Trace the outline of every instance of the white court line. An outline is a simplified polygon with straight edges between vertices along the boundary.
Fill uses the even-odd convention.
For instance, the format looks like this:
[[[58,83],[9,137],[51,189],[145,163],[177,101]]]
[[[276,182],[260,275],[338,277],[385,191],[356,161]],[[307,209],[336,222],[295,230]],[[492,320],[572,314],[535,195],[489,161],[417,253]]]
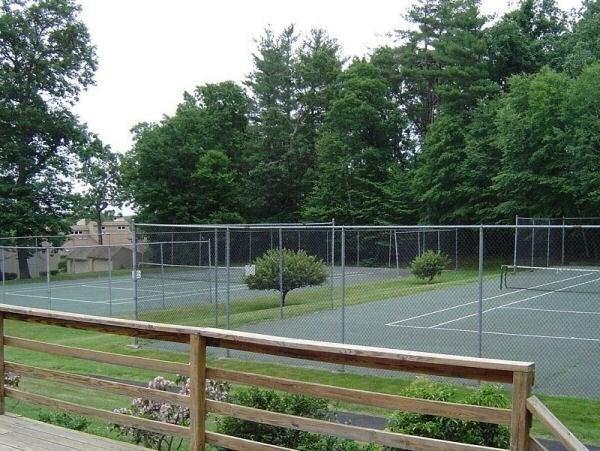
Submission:
[[[47,296],[32,295],[17,293],[13,293],[7,292],[6,294],[8,295],[25,297],[32,298],[36,298],[64,301],[74,302],[81,303],[104,304],[110,303],[106,301],[99,301],[101,300],[95,301],[85,300],[66,298],[62,298],[51,296],[50,298]],[[126,299],[125,297],[121,299]]]
[[[506,304],[488,309],[482,311],[481,314],[485,313],[506,307],[523,302],[538,298],[552,294],[561,291],[594,282],[600,281],[600,277],[589,281],[583,282],[565,287],[556,290],[543,293],[519,300]],[[440,323],[429,327],[431,329],[435,328],[471,317],[478,316],[479,312],[468,315],[462,317]]]
[[[577,314],[596,315],[600,315],[600,312],[588,311],[565,310],[549,309],[534,308],[524,307],[507,307],[501,307],[510,310],[526,310],[546,312],[555,313],[564,313]]]
[[[485,331],[481,333],[489,335],[511,336],[529,338],[553,339],[562,340],[579,341],[596,342],[600,343],[600,338],[571,337],[565,336],[558,336],[535,334],[523,334],[503,332]],[[439,327],[434,330],[461,332],[479,334],[477,330],[453,328],[447,328]],[[398,327],[414,329],[431,330],[431,328],[427,326],[396,325],[393,327]]]
[[[162,300],[162,296],[158,295],[152,295],[150,296],[146,296],[141,299],[142,300],[138,299],[138,303],[153,302]],[[171,299],[187,295],[200,293],[198,291],[187,291],[189,292],[174,293],[165,295],[165,299]],[[126,302],[113,302],[113,305],[120,305],[134,303],[133,299],[130,299]],[[243,289],[247,289],[245,286],[237,288],[234,289],[230,289],[230,291],[239,291]],[[223,292],[221,289],[219,292]],[[224,303],[224,301],[221,302]]]
[[[432,315],[440,313],[462,307],[478,303],[480,301],[477,300],[473,301],[446,308],[418,315],[401,320],[385,324],[388,326],[392,326],[415,319]],[[495,299],[511,295],[520,293],[528,290],[543,287],[552,284],[556,283],[570,280],[589,275],[590,273],[572,277],[558,281],[549,282],[528,288],[529,289],[521,289],[485,298],[481,301],[486,301]],[[509,303],[504,305],[510,305]]]

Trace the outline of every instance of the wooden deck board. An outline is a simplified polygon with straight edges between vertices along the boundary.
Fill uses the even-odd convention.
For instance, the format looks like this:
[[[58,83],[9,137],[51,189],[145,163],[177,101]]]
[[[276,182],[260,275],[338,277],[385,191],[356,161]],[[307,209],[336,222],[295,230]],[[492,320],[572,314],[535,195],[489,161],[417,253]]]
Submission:
[[[59,427],[12,414],[0,415],[0,451],[10,450],[15,451],[45,450],[50,451],[86,451],[90,450],[109,451],[141,451],[145,448],[92,435]]]

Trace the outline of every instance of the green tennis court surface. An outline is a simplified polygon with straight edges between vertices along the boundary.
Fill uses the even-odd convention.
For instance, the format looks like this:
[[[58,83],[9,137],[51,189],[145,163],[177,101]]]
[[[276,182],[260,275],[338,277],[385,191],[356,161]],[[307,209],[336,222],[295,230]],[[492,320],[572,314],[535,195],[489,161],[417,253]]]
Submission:
[[[573,396],[600,397],[600,386],[588,382],[596,378],[600,369],[600,273],[592,271],[554,273],[550,281],[547,274],[530,274],[526,289],[501,289],[498,278],[489,278],[484,281],[483,291],[481,344],[483,357],[531,361],[536,362],[536,390],[543,393]],[[478,285],[472,283],[375,302],[345,307],[343,332],[341,325],[341,309],[319,312],[304,316],[246,326],[243,330],[291,337],[332,341],[340,341],[343,334],[345,343],[464,355],[478,355],[479,318]],[[583,294],[578,291],[585,288],[588,292]]]

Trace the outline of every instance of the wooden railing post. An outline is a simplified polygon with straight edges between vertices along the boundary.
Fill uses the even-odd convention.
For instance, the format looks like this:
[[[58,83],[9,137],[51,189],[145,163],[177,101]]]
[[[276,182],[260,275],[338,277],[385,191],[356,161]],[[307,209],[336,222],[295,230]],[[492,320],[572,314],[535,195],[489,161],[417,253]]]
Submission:
[[[531,425],[531,415],[527,408],[527,398],[531,395],[531,391],[533,383],[533,371],[529,372],[515,371],[513,375],[512,405],[511,428],[511,434],[510,449],[514,451],[528,451],[529,447],[529,436]]]
[[[4,315],[0,313],[0,414],[5,414],[5,404],[4,381],[5,370],[4,365]]]
[[[206,372],[206,339],[198,334],[190,334],[190,438],[190,450],[197,451],[204,451],[205,447],[205,429],[206,411],[205,394]]]

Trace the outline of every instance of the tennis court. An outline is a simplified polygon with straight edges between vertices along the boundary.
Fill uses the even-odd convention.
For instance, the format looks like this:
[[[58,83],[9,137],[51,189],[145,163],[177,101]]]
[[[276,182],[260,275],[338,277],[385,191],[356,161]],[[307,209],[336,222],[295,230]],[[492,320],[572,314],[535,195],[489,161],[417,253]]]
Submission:
[[[342,324],[340,309],[248,326],[243,330],[301,338],[340,341],[341,336],[348,343],[452,354],[478,355],[479,318],[481,318],[481,356],[486,357],[533,361],[537,363],[536,388],[539,392],[573,396],[600,397],[600,386],[588,382],[596,379],[600,368],[600,271],[582,268],[563,270],[548,268],[527,269],[522,268],[508,275],[501,289],[499,277],[487,277],[483,284],[483,300],[479,316],[478,283],[472,283],[357,305],[344,308]]]

